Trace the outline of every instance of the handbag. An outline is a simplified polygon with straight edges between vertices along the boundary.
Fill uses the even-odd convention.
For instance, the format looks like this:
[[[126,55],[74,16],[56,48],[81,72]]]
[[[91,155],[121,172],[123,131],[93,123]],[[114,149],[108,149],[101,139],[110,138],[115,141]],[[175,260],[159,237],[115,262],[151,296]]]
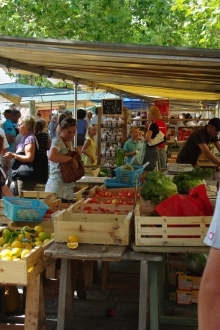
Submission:
[[[85,172],[83,164],[80,156],[77,152],[73,151],[72,152],[71,156],[72,156],[71,160],[68,161],[63,163],[60,163],[60,168],[63,181],[66,183],[76,182],[78,180],[83,176],[84,176]]]
[[[150,147],[159,145],[165,142],[166,141],[166,137],[159,129],[159,131],[155,137],[156,138],[151,139],[148,143],[149,148]]]

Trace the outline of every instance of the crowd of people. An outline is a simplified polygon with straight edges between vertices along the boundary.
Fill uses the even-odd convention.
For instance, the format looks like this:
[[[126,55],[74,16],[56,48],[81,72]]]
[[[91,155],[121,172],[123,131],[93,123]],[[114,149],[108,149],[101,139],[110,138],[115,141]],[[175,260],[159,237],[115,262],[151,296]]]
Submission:
[[[10,187],[13,180],[15,184],[14,195],[19,195],[22,190],[35,190],[37,183],[41,183],[46,184],[45,191],[56,193],[63,202],[72,200],[74,195],[73,187],[74,183],[68,184],[63,181],[60,169],[60,164],[71,159],[73,151],[77,151],[82,157],[85,165],[92,165],[97,163],[97,148],[94,139],[97,132],[97,125],[92,123],[92,115],[91,111],[86,112],[84,109],[78,109],[77,114],[77,120],[72,118],[72,111],[66,110],[59,114],[51,114],[50,121],[47,126],[46,120],[42,118],[40,113],[37,113],[36,117],[30,116],[22,116],[19,110],[13,109],[9,109],[4,111],[5,120],[0,129],[0,176],[1,196],[13,196]],[[34,172],[37,156],[40,161],[41,172],[39,176]],[[77,139],[74,138],[77,131]],[[74,140],[77,142],[74,146]]]

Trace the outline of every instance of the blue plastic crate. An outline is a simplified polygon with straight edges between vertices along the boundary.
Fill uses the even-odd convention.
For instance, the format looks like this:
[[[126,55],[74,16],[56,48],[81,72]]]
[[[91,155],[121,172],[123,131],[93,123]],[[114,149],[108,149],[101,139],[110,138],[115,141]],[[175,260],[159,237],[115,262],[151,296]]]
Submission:
[[[9,197],[3,197],[4,205],[4,215],[13,221],[22,221],[39,222],[43,219],[44,215],[49,207],[45,204],[38,200],[25,198]]]
[[[135,185],[136,181],[139,181],[144,170],[144,167],[142,166],[131,166],[135,169],[133,170],[126,170],[120,169],[123,167],[119,167],[115,169],[114,169],[116,176],[118,182],[126,184]]]
[[[134,187],[134,185],[132,184],[125,184],[117,181],[117,178],[113,178],[111,179],[106,179],[104,182],[104,186],[105,184],[106,188],[125,188]],[[142,185],[139,182],[138,186]]]

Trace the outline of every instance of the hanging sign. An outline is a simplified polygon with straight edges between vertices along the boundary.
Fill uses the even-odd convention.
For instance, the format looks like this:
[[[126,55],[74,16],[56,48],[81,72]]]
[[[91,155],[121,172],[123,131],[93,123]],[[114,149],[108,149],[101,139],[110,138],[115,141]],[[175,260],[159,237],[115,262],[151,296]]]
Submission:
[[[103,99],[102,101],[102,105],[103,115],[118,115],[122,114],[123,106],[123,100],[121,99]]]

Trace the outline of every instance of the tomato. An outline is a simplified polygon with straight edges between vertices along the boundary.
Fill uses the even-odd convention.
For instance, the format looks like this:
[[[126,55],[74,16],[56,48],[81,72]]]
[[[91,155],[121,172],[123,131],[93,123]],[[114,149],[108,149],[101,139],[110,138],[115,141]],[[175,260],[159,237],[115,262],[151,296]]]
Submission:
[[[92,203],[98,203],[98,199],[96,198],[91,198],[89,202]]]
[[[87,210],[86,212],[87,214],[91,214],[93,212],[91,210]]]
[[[105,192],[104,196],[107,197],[111,197],[112,195],[112,193],[110,192]]]
[[[124,203],[124,201],[123,200],[119,200],[119,204],[123,205]]]
[[[128,192],[127,197],[130,198],[134,198],[135,195],[134,192]]]
[[[93,208],[90,206],[86,206],[86,208],[85,206],[83,210],[86,211],[91,210]]]
[[[120,191],[118,195],[120,196],[118,197],[125,197],[127,195],[122,191],[121,192]]]
[[[99,194],[94,194],[93,197],[95,198],[99,198],[100,197]]]
[[[104,195],[104,191],[101,190],[97,192],[97,195],[100,197],[104,197],[105,193]]]
[[[120,210],[116,210],[115,209],[114,214],[120,214],[121,213]]]
[[[120,196],[118,195],[112,195],[112,198],[118,198]]]
[[[129,205],[134,205],[134,201],[133,200],[129,202]]]

